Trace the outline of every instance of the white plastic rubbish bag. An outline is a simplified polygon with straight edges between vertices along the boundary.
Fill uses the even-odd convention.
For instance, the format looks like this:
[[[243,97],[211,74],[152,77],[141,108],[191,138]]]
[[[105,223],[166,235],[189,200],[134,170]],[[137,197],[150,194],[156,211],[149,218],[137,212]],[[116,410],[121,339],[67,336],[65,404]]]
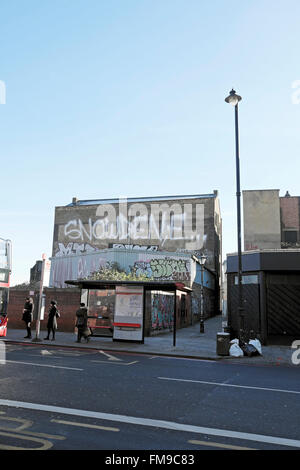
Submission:
[[[230,356],[239,357],[245,356],[242,350],[239,346],[239,340],[237,339],[232,339],[234,340],[230,341],[231,347],[230,345],[229,354]]]
[[[262,354],[262,347],[260,341],[257,339],[253,339],[255,340],[249,340],[249,344],[252,344],[256,349],[261,356]]]

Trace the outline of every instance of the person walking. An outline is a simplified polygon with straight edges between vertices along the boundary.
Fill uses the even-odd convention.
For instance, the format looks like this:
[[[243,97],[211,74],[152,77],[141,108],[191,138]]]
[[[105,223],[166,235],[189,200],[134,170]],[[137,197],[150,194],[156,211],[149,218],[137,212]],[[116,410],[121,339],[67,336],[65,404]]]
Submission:
[[[90,338],[90,330],[88,327],[88,310],[85,305],[85,303],[80,303],[80,307],[76,312],[76,325],[78,332],[77,341],[75,341],[79,343],[81,342],[81,338],[83,337],[87,340],[85,341],[88,342]]]
[[[27,297],[25,300],[24,308],[23,310],[23,314],[22,318],[26,325],[27,333],[27,335],[23,338],[31,338],[31,323],[33,319],[33,307],[34,309],[33,300],[31,297]]]
[[[57,328],[57,320],[60,316],[60,314],[58,310],[56,301],[52,300],[50,303],[47,326],[48,334],[46,338],[43,339],[48,340],[50,339],[50,334],[52,331],[52,341],[56,340],[55,339],[55,332]]]

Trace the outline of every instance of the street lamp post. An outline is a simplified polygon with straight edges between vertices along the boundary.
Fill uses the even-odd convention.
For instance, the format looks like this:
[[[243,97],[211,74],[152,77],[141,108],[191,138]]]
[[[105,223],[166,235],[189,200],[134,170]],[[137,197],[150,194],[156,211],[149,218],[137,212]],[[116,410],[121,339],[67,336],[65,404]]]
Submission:
[[[236,186],[237,208],[237,229],[238,251],[238,307],[239,329],[239,338],[242,342],[244,339],[244,330],[245,326],[244,321],[243,296],[242,291],[242,262],[241,239],[241,205],[240,201],[241,197],[240,184],[240,170],[239,147],[239,137],[238,114],[238,103],[242,100],[241,96],[237,95],[234,89],[232,89],[228,97],[224,100],[235,107],[235,136],[236,158]]]
[[[204,265],[206,260],[206,256],[202,254],[200,258],[199,257],[199,262],[201,266],[201,301],[200,320],[200,333],[204,333],[204,289],[203,284],[204,280],[203,277]]]

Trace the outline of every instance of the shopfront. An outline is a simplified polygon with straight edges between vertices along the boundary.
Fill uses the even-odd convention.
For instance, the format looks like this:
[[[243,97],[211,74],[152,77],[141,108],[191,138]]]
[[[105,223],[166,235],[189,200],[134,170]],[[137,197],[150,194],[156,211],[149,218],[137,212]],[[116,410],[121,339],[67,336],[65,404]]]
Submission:
[[[242,278],[242,294],[246,333],[249,335],[251,331],[260,339],[263,344],[276,344],[289,345],[300,337],[300,249],[289,250],[277,249],[275,250],[259,250],[243,253],[242,258],[243,273]],[[237,276],[238,258],[236,254],[227,255],[227,288],[228,310],[228,322],[233,335],[237,335],[239,327],[238,302],[238,281]]]
[[[81,290],[81,302],[84,302],[88,309],[89,325],[93,336],[102,336],[111,337],[113,341],[121,341],[144,342],[144,337],[167,332],[173,332],[173,344],[176,344],[176,329],[188,326],[191,322],[191,289],[181,283],[169,281],[153,282],[117,281],[83,281],[66,281],[70,285],[77,285]]]

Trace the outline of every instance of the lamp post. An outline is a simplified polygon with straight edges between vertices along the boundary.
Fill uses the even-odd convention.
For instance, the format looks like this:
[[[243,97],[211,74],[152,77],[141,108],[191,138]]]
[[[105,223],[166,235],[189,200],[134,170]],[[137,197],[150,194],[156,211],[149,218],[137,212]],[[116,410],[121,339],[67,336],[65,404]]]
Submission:
[[[240,184],[240,172],[239,149],[239,137],[238,114],[238,103],[242,100],[241,96],[237,95],[233,88],[230,92],[229,96],[226,97],[225,101],[235,107],[235,136],[236,158],[236,186],[237,208],[237,229],[238,251],[238,307],[239,329],[239,338],[242,342],[244,339],[244,311],[243,306],[242,283],[242,263],[241,240],[241,208],[240,201],[241,197]]]
[[[199,262],[201,266],[201,301],[200,320],[200,333],[204,333],[204,297],[203,293],[204,293],[203,281],[203,277],[204,265],[206,261],[206,256],[202,254],[200,258],[199,257]]]

